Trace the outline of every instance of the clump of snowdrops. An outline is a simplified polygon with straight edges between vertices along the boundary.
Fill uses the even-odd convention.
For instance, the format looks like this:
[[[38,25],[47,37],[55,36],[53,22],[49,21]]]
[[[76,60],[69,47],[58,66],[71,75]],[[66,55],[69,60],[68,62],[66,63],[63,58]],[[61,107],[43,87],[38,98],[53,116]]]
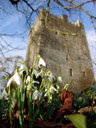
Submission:
[[[56,76],[54,76],[52,72],[46,69],[46,63],[43,58],[39,55],[35,58],[35,59],[32,67],[29,70],[28,67],[22,62],[21,62],[17,65],[16,70],[11,78],[9,78],[7,85],[7,86],[2,94],[0,98],[7,99],[9,103],[9,109],[10,123],[12,128],[12,116],[15,100],[17,103],[18,108],[19,122],[20,128],[23,128],[24,126],[24,110],[25,98],[25,94],[29,95],[28,96],[28,109],[29,123],[29,127],[32,128],[35,120],[37,118],[37,114],[43,121],[45,119],[46,121],[49,117],[51,120],[51,117],[55,109],[55,108],[60,106],[60,104],[59,102],[57,106],[55,101],[59,101],[59,90],[61,83],[62,85],[62,79],[59,75],[57,79]],[[46,96],[47,98],[47,103],[45,107],[46,108],[48,108],[46,112],[44,113],[40,107],[41,102],[43,102]],[[38,63],[38,70],[34,68],[37,60],[39,60]],[[35,107],[35,103],[38,99],[38,103],[36,109]]]

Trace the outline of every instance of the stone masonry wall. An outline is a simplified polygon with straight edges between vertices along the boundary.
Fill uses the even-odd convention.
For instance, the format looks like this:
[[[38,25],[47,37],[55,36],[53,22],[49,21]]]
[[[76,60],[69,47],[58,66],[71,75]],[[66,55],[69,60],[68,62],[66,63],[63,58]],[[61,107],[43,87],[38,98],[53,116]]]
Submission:
[[[76,24],[71,24],[71,23],[67,21],[67,16],[62,15],[62,16],[58,18],[58,17],[51,14],[48,15],[47,20],[45,20],[46,18],[47,11],[43,9],[42,9],[35,23],[30,30],[29,34],[28,45],[27,44],[26,63],[28,67],[32,66],[34,59],[35,56],[39,53],[46,62],[47,64],[47,68],[53,72],[55,76],[61,75],[63,79],[63,86],[62,84],[61,89],[66,83],[70,83],[69,88],[71,90],[76,93],[77,93],[86,88],[94,82],[94,78],[93,69],[90,56],[88,45],[86,38],[84,28],[83,26],[78,20]]]

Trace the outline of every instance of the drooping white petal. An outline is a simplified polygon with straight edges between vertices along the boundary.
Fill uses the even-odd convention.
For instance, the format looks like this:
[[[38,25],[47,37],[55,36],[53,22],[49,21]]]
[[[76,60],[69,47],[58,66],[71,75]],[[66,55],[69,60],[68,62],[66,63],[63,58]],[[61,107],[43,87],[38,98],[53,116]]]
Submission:
[[[52,74],[50,74],[49,76],[49,80],[52,84],[55,80],[56,82],[56,77]]]
[[[22,80],[19,74],[16,72],[9,80],[7,84],[7,88],[10,84],[11,86],[11,84],[13,81],[16,82],[17,85],[20,89],[22,86]]]
[[[5,90],[4,88],[2,95],[4,99],[7,99],[8,95],[8,94]]]
[[[26,80],[26,84],[27,84],[31,81],[31,77],[29,75]]]
[[[45,89],[45,93],[44,96],[46,97],[48,94],[48,89]]]
[[[58,81],[61,85],[62,83],[62,77],[60,75],[58,78]]]
[[[22,86],[22,80],[18,72],[17,72],[14,74],[13,81],[15,81],[18,87],[21,88]]]
[[[19,74],[22,75],[23,71],[26,71],[27,75],[28,73],[28,69],[26,65],[25,64],[21,64],[19,71]]]
[[[36,76],[37,79],[43,72],[42,70],[39,72],[38,73]]]
[[[38,67],[41,68],[39,67],[44,66],[45,68],[46,64],[43,58],[40,58],[39,60]]]
[[[34,79],[32,83],[34,84],[35,83],[39,84],[39,81],[34,81]]]
[[[66,90],[68,90],[69,83],[67,83],[66,85],[65,83],[64,90],[68,91]]]
[[[40,96],[41,98],[41,93],[37,90],[33,93],[32,98],[33,100],[37,100]]]
[[[50,88],[50,92],[53,94],[56,90],[56,88],[52,86]]]
[[[39,72],[35,69],[34,69],[33,73],[36,77]]]
[[[43,72],[41,69],[40,73],[38,70],[34,69],[33,73],[36,77],[37,79]]]
[[[14,74],[9,80],[7,84],[7,87],[11,85],[12,81],[14,81]]]
[[[60,86],[58,85],[56,85],[58,91],[60,88]]]

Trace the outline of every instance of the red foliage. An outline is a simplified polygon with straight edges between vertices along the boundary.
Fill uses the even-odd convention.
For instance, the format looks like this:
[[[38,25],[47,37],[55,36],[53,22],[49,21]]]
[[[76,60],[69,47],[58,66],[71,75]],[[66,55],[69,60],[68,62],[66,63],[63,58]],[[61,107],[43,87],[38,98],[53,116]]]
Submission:
[[[70,91],[71,92],[63,90],[61,93],[60,97],[60,101],[61,101],[63,106],[59,109],[56,116],[54,120],[55,121],[58,119],[62,118],[62,117],[66,112],[66,111],[70,113],[73,113],[73,103],[74,97],[72,92]]]

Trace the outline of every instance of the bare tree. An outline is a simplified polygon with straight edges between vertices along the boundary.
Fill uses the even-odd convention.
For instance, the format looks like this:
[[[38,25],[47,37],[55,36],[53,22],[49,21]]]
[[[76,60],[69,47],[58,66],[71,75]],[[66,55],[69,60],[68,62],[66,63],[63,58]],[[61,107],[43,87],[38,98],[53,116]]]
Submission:
[[[96,32],[96,17],[93,13],[92,15],[92,12],[89,12],[89,10],[84,9],[84,7],[86,4],[90,4],[93,3],[95,9],[96,4],[96,0],[77,0],[79,1],[73,0],[43,0],[45,1],[39,0],[32,0],[34,1],[28,0],[9,0],[11,4],[16,6],[17,10],[24,14],[26,17],[27,22],[30,23],[29,21],[32,20],[30,19],[35,17],[32,17],[34,13],[38,13],[41,8],[44,7],[48,9],[50,12],[52,8],[56,6],[56,7],[61,8],[62,8],[63,12],[65,11],[66,14],[66,11],[68,15],[68,13],[70,14],[74,14],[74,11],[82,12],[89,16],[89,18],[91,21],[94,27],[94,28]],[[29,12],[27,13],[26,14],[28,14],[29,15],[25,15],[25,14],[25,12]]]
[[[31,25],[33,24],[36,17],[40,11],[42,7],[43,7],[48,10],[48,13],[50,13],[57,9],[61,14],[63,13],[67,15],[67,16],[71,16],[75,14],[78,14],[78,17],[82,17],[81,16],[80,14],[85,13],[89,18],[89,19],[93,25],[93,26],[96,32],[96,15],[94,15],[93,11],[89,12],[91,11],[87,9],[84,7],[88,4],[94,4],[93,9],[96,9],[96,0],[64,0],[0,0],[0,16],[2,20],[1,13],[8,15],[12,15],[13,14],[13,10],[15,10],[19,13],[17,14],[22,14],[23,17],[25,17],[26,21],[25,23],[27,27],[26,26],[24,32],[20,33],[5,33],[0,31],[0,53],[3,57],[7,58],[5,57],[5,53],[6,53],[10,51],[17,50],[21,50],[24,48],[19,46],[21,45],[13,46],[11,42],[7,42],[6,38],[10,37],[12,38],[18,36],[21,38],[22,37],[24,38],[26,31],[28,34],[28,31]],[[82,18],[84,18],[83,16]]]
[[[25,28],[23,32],[18,32],[20,33],[14,32],[16,33],[11,33],[0,31],[0,54],[2,57],[1,61],[0,59],[0,71],[6,71],[5,67],[4,66],[4,62],[3,64],[2,59],[7,59],[5,60],[7,61],[11,61],[4,54],[12,51],[16,51],[24,49],[25,48],[20,46],[21,41],[17,46],[13,46],[12,44],[12,40],[8,42],[8,38],[10,38],[14,39],[14,37],[19,37],[23,39],[23,37],[24,39],[27,31],[27,34],[30,27],[34,22],[42,7],[43,7],[48,10],[48,13],[52,13],[54,10],[54,13],[57,9],[59,14],[64,14],[70,17],[70,16],[77,15],[79,17],[80,17],[84,14],[88,16],[96,32],[96,15],[94,15],[93,11],[89,11],[91,10],[85,8],[85,6],[89,4],[93,4],[93,8],[92,9],[96,10],[96,0],[62,0],[0,0],[0,21],[2,20],[3,22],[3,18],[4,17],[8,16],[13,15],[14,10],[20,14],[25,18],[25,26],[24,26]],[[3,24],[0,24],[0,28],[2,25]],[[85,18],[86,17],[81,17],[83,18]],[[2,18],[2,14],[3,16]],[[25,27],[26,25],[27,27]]]

